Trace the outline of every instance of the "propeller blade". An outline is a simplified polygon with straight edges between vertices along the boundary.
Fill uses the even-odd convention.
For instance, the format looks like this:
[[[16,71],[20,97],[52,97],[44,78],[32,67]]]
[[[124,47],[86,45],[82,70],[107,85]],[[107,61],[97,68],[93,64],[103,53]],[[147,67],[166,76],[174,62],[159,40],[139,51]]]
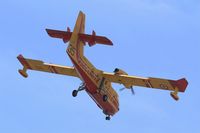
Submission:
[[[135,95],[135,91],[134,91],[133,87],[131,87],[131,91],[133,95]]]
[[[134,96],[135,94],[135,92],[132,86],[129,88],[130,90],[131,88],[131,92]],[[123,91],[125,89],[127,89],[127,88],[124,87],[124,88],[119,89],[119,91]]]
[[[120,89],[118,90],[120,91],[122,91],[127,88],[122,88]]]

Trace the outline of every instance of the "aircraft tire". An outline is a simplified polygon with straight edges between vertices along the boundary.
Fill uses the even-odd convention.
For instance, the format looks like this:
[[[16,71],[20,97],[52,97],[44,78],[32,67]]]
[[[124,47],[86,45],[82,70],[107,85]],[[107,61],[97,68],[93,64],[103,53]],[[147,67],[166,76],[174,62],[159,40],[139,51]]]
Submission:
[[[75,97],[77,96],[78,92],[77,90],[73,90],[72,92],[72,96]]]
[[[111,119],[110,116],[105,116],[107,117],[104,119],[109,120]]]

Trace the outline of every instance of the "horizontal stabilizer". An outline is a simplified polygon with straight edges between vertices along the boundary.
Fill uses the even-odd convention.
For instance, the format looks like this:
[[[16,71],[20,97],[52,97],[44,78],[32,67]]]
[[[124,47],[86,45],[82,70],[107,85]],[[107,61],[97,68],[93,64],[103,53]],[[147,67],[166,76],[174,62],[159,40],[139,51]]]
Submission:
[[[88,42],[89,46],[92,46],[96,44],[96,43],[98,44],[113,45],[112,41],[107,38],[108,37],[100,36],[96,36],[95,32],[93,30],[93,34],[91,35],[87,34],[83,34],[79,33],[79,39],[84,42]],[[72,33],[73,32],[67,31],[68,32],[64,31],[54,30],[50,29],[46,29],[47,32],[49,36],[50,36],[54,38],[58,38],[63,39],[63,40],[65,43],[69,41],[71,37]]]
[[[70,32],[69,28],[67,32],[63,31],[56,30],[46,29],[47,32],[50,37],[63,39],[63,42],[66,43],[70,40],[72,33],[73,32]]]

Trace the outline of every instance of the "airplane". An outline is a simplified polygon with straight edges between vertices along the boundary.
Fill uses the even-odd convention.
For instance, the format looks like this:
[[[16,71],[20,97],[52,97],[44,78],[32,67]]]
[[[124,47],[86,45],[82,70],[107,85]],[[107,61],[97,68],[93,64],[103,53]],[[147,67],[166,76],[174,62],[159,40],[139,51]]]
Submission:
[[[85,90],[89,96],[93,99],[97,106],[102,110],[106,117],[104,118],[109,121],[113,115],[119,111],[119,101],[117,92],[112,88],[111,83],[118,83],[124,85],[124,88],[129,89],[134,94],[133,86],[137,86],[151,88],[155,88],[163,90],[167,90],[171,91],[170,93],[171,97],[175,100],[179,100],[178,92],[185,92],[188,83],[186,79],[182,78],[178,80],[173,80],[149,77],[147,78],[144,77],[130,76],[124,71],[118,68],[114,69],[114,73],[105,72],[96,68],[90,62],[84,55],[84,47],[86,43],[90,46],[94,46],[96,44],[102,44],[112,46],[113,42],[106,37],[102,36],[97,36],[93,30],[91,35],[85,33],[85,14],[81,11],[80,11],[74,28],[72,33],[68,26],[67,31],[54,30],[50,29],[46,29],[46,31],[50,37],[62,39],[65,44],[69,41],[66,51],[69,57],[73,64],[73,67],[59,65],[48,63],[43,62],[43,61],[26,58],[24,58],[21,54],[16,57],[23,66],[23,69],[19,69],[18,71],[24,78],[28,77],[27,70],[33,70],[52,73],[54,74],[58,74],[76,77],[80,79],[82,83],[77,90],[72,90],[72,96],[76,97],[79,92]]]

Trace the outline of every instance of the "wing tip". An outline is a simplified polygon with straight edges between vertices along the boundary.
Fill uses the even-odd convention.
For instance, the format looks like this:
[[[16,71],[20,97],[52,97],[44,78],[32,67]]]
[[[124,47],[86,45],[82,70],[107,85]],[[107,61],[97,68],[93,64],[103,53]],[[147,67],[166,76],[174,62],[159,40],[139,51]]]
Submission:
[[[17,58],[20,62],[21,59],[24,59],[23,55],[21,54],[20,53],[17,57]]]
[[[178,91],[184,92],[186,89],[188,85],[188,80],[187,82],[186,78],[182,78],[182,79],[177,80],[177,86],[178,86],[180,90]]]
[[[28,62],[26,60],[23,56],[24,55],[20,54],[17,56],[17,58],[21,64],[25,67],[29,69],[32,69]]]
[[[22,54],[19,54],[17,57],[17,58],[22,65],[24,64],[24,61],[25,59]]]
[[[188,85],[188,80],[187,82],[186,78],[182,78],[180,79],[175,81],[171,81],[171,82],[174,87],[178,87],[179,92],[185,92],[186,89]]]

